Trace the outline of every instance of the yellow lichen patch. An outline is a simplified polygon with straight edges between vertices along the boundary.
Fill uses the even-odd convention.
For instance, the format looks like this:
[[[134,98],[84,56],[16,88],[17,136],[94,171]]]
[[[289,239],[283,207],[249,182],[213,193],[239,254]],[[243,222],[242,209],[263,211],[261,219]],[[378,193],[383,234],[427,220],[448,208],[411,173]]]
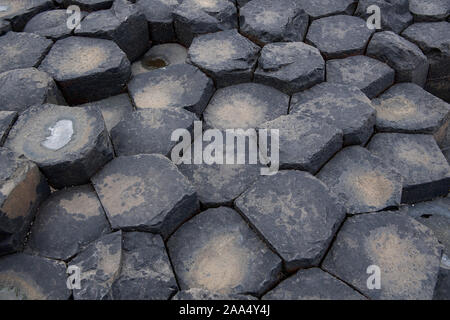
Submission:
[[[85,193],[80,192],[73,195],[72,199],[68,200],[69,199],[60,199],[59,206],[66,210],[69,214],[73,215],[73,218],[82,221],[90,217],[98,215],[99,204],[97,199],[93,197],[90,197]]]
[[[61,73],[66,74],[83,74],[93,70],[108,62],[108,55],[104,48],[93,46],[85,46],[83,47],[78,47],[71,50],[66,50],[63,55],[54,61],[55,66]]]
[[[383,209],[387,202],[392,196],[395,190],[394,183],[390,180],[382,173],[374,171],[370,171],[368,172],[351,172],[347,178],[347,184],[352,190],[352,195],[355,199],[359,200],[369,206]]]
[[[138,108],[166,108],[175,106],[180,103],[182,98],[185,93],[188,79],[186,77],[180,78],[169,77],[162,79],[157,83],[148,85],[134,94],[133,97],[135,104]]]
[[[399,158],[404,161],[409,165],[415,165],[419,164],[425,167],[429,167],[433,164],[433,160],[429,155],[424,148],[416,144],[415,148],[409,149],[406,148],[408,147],[403,147],[399,149],[398,154]]]
[[[42,293],[35,281],[25,274],[20,273],[11,271],[0,273],[0,291],[6,293],[9,297],[5,298],[17,299],[36,300],[44,300],[48,297]],[[9,290],[9,293],[5,292]]]
[[[377,110],[377,116],[382,119],[390,121],[396,121],[411,117],[417,114],[418,110],[416,105],[410,100],[403,96],[399,96],[391,98],[385,100],[379,105],[375,105],[375,109]]]
[[[194,2],[202,8],[209,9],[215,8],[217,5],[219,0],[195,0]]]
[[[207,64],[213,65],[224,62],[231,59],[236,55],[237,51],[231,40],[227,40],[212,39],[205,42],[204,41],[202,47],[191,47],[191,54],[195,59],[196,61],[200,61]]]

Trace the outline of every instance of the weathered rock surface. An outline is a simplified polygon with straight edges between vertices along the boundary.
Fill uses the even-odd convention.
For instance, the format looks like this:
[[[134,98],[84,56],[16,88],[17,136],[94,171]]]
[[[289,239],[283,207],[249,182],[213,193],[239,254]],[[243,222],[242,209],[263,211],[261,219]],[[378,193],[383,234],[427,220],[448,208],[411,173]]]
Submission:
[[[41,12],[53,8],[53,4],[51,0],[19,0],[21,1],[13,0],[0,0],[0,6],[4,9],[0,13],[0,20],[5,20],[10,22],[13,30],[18,32],[23,30],[23,29],[26,24],[32,17]]]
[[[17,112],[11,111],[0,111],[0,148],[4,143],[6,139],[11,128],[15,122],[18,116]]]
[[[314,20],[333,15],[339,15],[343,14],[352,15],[356,8],[357,4],[357,0],[302,0],[302,4],[303,8],[310,17]]]
[[[443,20],[449,16],[450,12],[450,2],[446,0],[409,0],[409,11],[413,14],[415,22],[438,21]]]
[[[69,17],[66,10],[62,9],[55,10],[45,11],[34,16],[26,25],[24,29],[24,32],[32,33],[55,40],[58,40],[70,36],[72,33],[73,29],[68,28],[67,22]],[[85,18],[86,12],[81,12],[81,18]],[[80,25],[73,23],[74,29]]]
[[[257,300],[255,297],[248,295],[232,294],[228,295],[217,293],[211,292],[204,289],[194,288],[192,289],[179,291],[171,300]]]

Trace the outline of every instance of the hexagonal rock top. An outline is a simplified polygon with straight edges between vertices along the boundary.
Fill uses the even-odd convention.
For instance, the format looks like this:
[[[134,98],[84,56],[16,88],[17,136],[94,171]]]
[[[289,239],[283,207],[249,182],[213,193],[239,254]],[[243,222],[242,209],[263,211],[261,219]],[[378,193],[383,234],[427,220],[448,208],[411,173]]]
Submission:
[[[404,177],[402,203],[413,203],[431,199],[440,196],[444,196],[448,194],[450,185],[450,167],[447,161],[431,135],[388,133],[379,133],[372,138],[368,146],[369,150],[371,151],[393,167]]]
[[[360,294],[355,290],[336,278],[318,268],[309,268],[311,269],[300,270],[294,275],[283,281],[276,287],[267,293],[261,298],[264,300],[365,300],[365,297]]]
[[[51,0],[23,0],[19,1],[11,0],[0,0],[0,6],[4,6],[5,11],[0,12],[0,20],[10,21],[12,26],[13,30],[18,31],[22,31],[27,22],[34,16],[40,12],[50,9],[54,6]]]
[[[55,10],[45,11],[34,16],[27,24],[24,29],[24,32],[32,33],[55,40],[67,37],[71,35],[73,30],[67,27],[67,23],[69,15],[68,15],[66,10],[62,9]],[[83,11],[81,15],[82,19],[87,14]],[[78,24],[74,26],[78,27]]]
[[[36,165],[32,162],[22,158],[5,148],[0,148],[0,255],[23,249],[23,242],[33,220],[37,209],[43,200],[47,198],[50,193],[50,191],[46,181]]]
[[[302,42],[292,42],[290,43],[276,43],[265,45],[261,51],[261,55],[258,60],[258,64],[253,81],[272,86],[290,95],[294,93],[308,88],[323,81],[325,77],[325,62],[317,49]]]
[[[5,141],[10,130],[16,120],[18,115],[17,112],[11,111],[0,111],[0,147],[2,146]]]
[[[357,2],[356,0],[302,0],[303,7],[306,12],[313,20],[333,15],[342,14],[352,15],[356,8]]]
[[[68,300],[72,292],[66,286],[67,275],[66,274],[66,267],[64,263],[36,256],[27,255],[22,253],[18,253],[0,258],[0,300]]]
[[[33,224],[30,237],[27,245],[33,252],[45,257],[62,260],[67,260],[73,257],[85,246],[89,243],[99,238],[104,234],[110,232],[110,228],[103,209],[94,191],[90,185],[69,188],[55,192],[40,206],[37,216]]]
[[[262,129],[279,129],[279,160],[281,169],[294,169],[308,171],[314,175],[323,164],[342,148],[343,140],[343,134],[342,130],[324,123],[321,119],[307,117],[303,117],[299,115],[286,115],[265,123],[258,127]]]
[[[167,243],[169,253],[181,290],[196,288],[205,289],[222,295],[239,294],[247,294],[260,295],[276,283],[280,277],[281,267],[281,261],[279,257],[267,248],[260,238],[249,227],[238,213],[227,207],[221,207],[214,209],[210,209],[199,214],[180,227],[171,237]]]
[[[372,103],[377,112],[377,120],[376,127],[378,131],[385,132],[422,133],[433,133],[438,144],[443,144],[446,136],[446,131],[449,125],[450,111],[450,104],[436,97],[414,84],[410,83],[401,83],[395,85],[389,89],[378,98],[373,100]]]
[[[241,7],[239,12],[240,30],[244,35],[261,45],[273,42],[287,41],[303,41],[308,25],[309,18],[303,9],[301,4],[293,0],[282,0],[278,1],[266,0],[254,0]]]
[[[142,232],[127,232],[123,234],[123,242],[122,263],[120,274],[112,285],[112,293],[113,299],[120,300],[167,300],[176,292],[178,288],[166,250],[164,243],[160,235],[155,235]]]
[[[68,186],[88,183],[91,176],[113,157],[113,151],[101,113],[98,109],[93,107],[85,108],[69,107],[46,104],[39,106],[32,106],[22,113],[11,130],[5,145],[12,150],[20,154],[24,154],[29,159],[35,162],[43,172],[52,186],[59,189]]]
[[[262,177],[257,181],[235,201],[235,207],[247,218],[249,222],[284,260],[286,269],[290,271],[305,267],[317,266],[325,253],[337,229],[345,217],[345,212],[336,202],[325,185],[309,173],[298,171],[281,171],[275,175]]]
[[[323,55],[328,59],[339,58],[344,58],[352,55],[363,54],[370,37],[374,31],[367,28],[366,21],[357,17],[342,15],[336,15],[319,19],[312,22],[306,37],[306,42],[311,44],[318,48]]]
[[[36,67],[40,64],[45,55],[53,44],[54,43],[50,40],[35,34],[20,32],[22,33],[8,32],[7,34],[0,37],[0,55],[2,58],[0,61],[0,72],[4,72],[10,70],[23,68]]]
[[[344,134],[344,145],[361,144],[365,144],[372,134],[375,121],[376,111],[372,106],[370,100],[356,87],[330,83],[326,82],[315,86],[308,90],[299,93],[293,96],[291,102],[290,114],[298,114],[315,118],[324,121],[329,124],[342,130]]]
[[[198,35],[232,29],[234,29],[238,27],[237,9],[233,0],[184,0],[173,12],[173,16],[175,29],[178,40],[188,48],[191,44],[193,39]]]
[[[27,109],[29,106],[50,103],[65,105],[66,102],[53,79],[46,73],[33,68],[27,68],[25,69],[21,69],[11,70],[0,74],[0,110],[8,110],[21,112]]]
[[[230,295],[211,292],[204,289],[194,288],[192,289],[179,291],[171,300],[258,300],[255,297],[248,295],[230,294]]]
[[[324,182],[336,195],[340,196],[345,204],[347,214],[353,214],[379,211],[387,208],[398,207],[401,202],[403,177],[390,166],[383,162],[382,159],[371,154],[367,149],[357,146],[353,146],[344,149],[340,152],[324,166],[318,174],[317,178]]]
[[[208,105],[204,113],[204,120],[207,126],[213,128],[221,129],[242,128],[240,129],[254,128],[266,121],[272,120],[282,115],[287,114],[289,106],[289,96],[273,88],[259,84],[251,83],[246,83],[227,87],[217,90]]]
[[[415,22],[436,21],[443,20],[449,16],[450,10],[450,2],[447,0],[409,0],[409,11],[413,14]]]
[[[330,251],[323,262],[323,268],[327,271],[353,286],[367,296],[373,299],[431,299],[438,275],[441,251],[441,246],[430,230],[412,218],[392,212],[382,213],[360,215],[347,219],[340,231]],[[379,266],[381,273],[381,288],[377,290],[370,290],[367,285],[368,275],[366,271],[368,267],[373,265]]]
[[[188,61],[199,68],[215,80],[216,86],[221,87],[251,81],[254,68],[255,67],[260,47],[238,33],[237,30],[229,30],[203,35],[196,37],[189,48],[188,55]]]
[[[170,160],[161,155],[144,155],[124,156],[116,158],[109,163],[96,175],[92,179],[95,188],[113,229],[131,229],[161,233],[165,239],[181,224],[197,212],[198,208],[198,202],[195,190],[186,178],[181,174]]]
[[[55,79],[62,91],[67,101],[71,104],[79,104],[102,99],[122,92],[123,91],[131,73],[130,63],[125,54],[115,43],[109,40],[80,37],[69,37],[56,42],[49,53],[43,61],[39,69],[48,73]]]
[[[326,67],[327,72],[326,74],[327,82],[344,84],[354,86],[358,88],[371,99],[375,98],[378,95],[393,84],[395,79],[395,71],[386,64],[370,57],[362,56],[354,56],[343,59],[327,60]]]
[[[210,79],[197,68],[187,64],[173,65],[166,68],[159,69],[138,75],[131,80],[128,84],[129,93],[137,109],[155,108],[156,109],[172,107],[178,108],[182,108],[195,113],[200,116],[205,108],[214,90],[213,81]]]

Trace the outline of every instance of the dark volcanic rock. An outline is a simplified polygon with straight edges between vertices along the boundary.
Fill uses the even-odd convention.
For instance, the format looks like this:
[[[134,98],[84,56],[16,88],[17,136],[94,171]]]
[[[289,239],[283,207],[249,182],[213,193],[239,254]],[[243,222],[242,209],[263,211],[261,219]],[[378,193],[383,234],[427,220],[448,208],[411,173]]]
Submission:
[[[409,0],[409,11],[413,14],[415,22],[436,21],[443,20],[449,16],[450,12],[450,2],[447,0]]]
[[[11,128],[16,120],[18,115],[17,112],[11,111],[0,111],[0,147],[2,146],[6,139]]]
[[[46,10],[53,8],[53,4],[51,0],[0,0],[0,6],[3,10],[0,11],[0,20],[10,21],[13,31],[22,31],[27,22],[34,16],[39,13]]]
[[[437,284],[436,285],[434,294],[433,299],[436,300],[449,300],[450,294],[450,258],[446,255],[444,254],[441,261],[441,267],[439,272]]]
[[[68,15],[66,10],[62,9],[55,10],[45,11],[35,16],[29,21],[25,27],[24,32],[32,33],[55,40],[61,39],[67,37],[71,35],[73,30],[67,27],[67,22],[70,16]],[[82,11],[81,18],[82,18],[87,14]],[[74,25],[74,27],[78,27],[79,25]]]
[[[258,300],[254,297],[249,295],[229,294],[231,295],[222,294],[211,292],[204,289],[194,288],[192,289],[179,291],[171,300]]]
[[[0,36],[1,36],[10,31],[11,31],[11,26],[9,21],[4,20],[0,19]]]
[[[115,0],[56,0],[58,1],[62,1],[62,2],[65,8],[66,7],[72,5],[78,5],[82,10],[91,11],[109,9],[112,5],[114,1]]]
[[[317,19],[332,15],[345,14],[352,15],[356,8],[357,0],[302,0],[302,5],[307,14],[313,19]]]

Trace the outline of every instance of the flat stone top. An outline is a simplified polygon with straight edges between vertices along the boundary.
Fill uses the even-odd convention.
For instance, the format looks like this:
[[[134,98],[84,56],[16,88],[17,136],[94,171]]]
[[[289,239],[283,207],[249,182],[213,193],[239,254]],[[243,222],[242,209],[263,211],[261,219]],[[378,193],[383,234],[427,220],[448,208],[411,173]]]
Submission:
[[[450,33],[450,23],[445,21],[441,22],[415,23],[402,32],[402,36],[411,41],[417,44],[422,50],[425,54],[432,53],[433,49],[437,49],[445,54],[450,55],[450,37],[448,36]]]
[[[154,22],[166,22],[170,23],[173,19],[172,14],[176,7],[184,1],[182,0],[138,0],[136,3],[137,5],[144,13],[147,19],[148,20]]]
[[[313,18],[317,19],[338,13],[340,14],[343,13],[352,14],[356,7],[357,0],[302,0],[302,5],[307,14]]]
[[[195,18],[199,18],[203,15],[214,14],[220,13],[222,11],[229,10],[234,8],[234,11],[236,11],[235,5],[233,0],[184,0],[181,4],[176,10],[178,14],[185,15],[189,17]]]
[[[431,20],[444,19],[449,16],[450,10],[450,2],[447,0],[409,0],[409,9],[413,15],[420,20]]]
[[[71,34],[72,30],[67,27],[67,23],[68,15],[65,9],[57,9],[55,10],[45,11],[34,16],[26,25],[23,32],[28,32],[40,35],[46,37],[57,39]],[[82,13],[83,18],[84,13]]]

